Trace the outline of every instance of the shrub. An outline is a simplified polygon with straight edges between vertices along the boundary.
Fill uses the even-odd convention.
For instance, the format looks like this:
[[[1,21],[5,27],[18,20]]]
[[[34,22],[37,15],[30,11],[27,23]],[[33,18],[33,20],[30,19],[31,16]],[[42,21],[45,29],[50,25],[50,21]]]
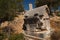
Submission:
[[[21,34],[14,34],[10,36],[9,40],[24,40],[24,36],[21,32]]]

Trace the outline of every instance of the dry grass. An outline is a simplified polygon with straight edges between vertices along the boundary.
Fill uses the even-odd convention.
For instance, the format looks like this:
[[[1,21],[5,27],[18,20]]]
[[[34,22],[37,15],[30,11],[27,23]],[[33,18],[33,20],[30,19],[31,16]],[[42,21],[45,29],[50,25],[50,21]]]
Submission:
[[[10,22],[6,21],[3,23],[1,25],[2,28],[6,27],[10,27],[15,31],[13,32],[18,34],[22,33],[23,30],[22,30],[24,22],[24,15],[18,15],[17,18],[16,16],[14,20]],[[8,24],[9,22],[9,26]]]
[[[60,29],[60,17],[56,18],[57,17],[52,17],[54,18],[50,19],[51,26],[54,30],[55,28],[55,31],[59,31]]]
[[[24,22],[24,15],[17,15],[19,16],[15,18],[15,20],[10,23],[10,26],[16,31],[14,32],[19,34],[20,32],[21,34],[23,30],[22,30]]]
[[[54,17],[50,19],[51,27],[52,29],[53,27],[54,31],[52,35],[51,36],[51,40],[60,40],[60,17]]]

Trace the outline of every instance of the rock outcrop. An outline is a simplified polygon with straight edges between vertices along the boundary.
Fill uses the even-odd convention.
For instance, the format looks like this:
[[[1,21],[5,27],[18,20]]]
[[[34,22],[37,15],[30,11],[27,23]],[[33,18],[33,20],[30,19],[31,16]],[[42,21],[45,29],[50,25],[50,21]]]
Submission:
[[[1,25],[2,28],[7,27],[11,27],[14,31],[14,33],[19,33],[17,34],[22,33],[23,30],[22,30],[24,22],[24,15],[17,15],[19,16],[15,17],[13,21],[9,21],[11,22],[6,21],[3,23]]]

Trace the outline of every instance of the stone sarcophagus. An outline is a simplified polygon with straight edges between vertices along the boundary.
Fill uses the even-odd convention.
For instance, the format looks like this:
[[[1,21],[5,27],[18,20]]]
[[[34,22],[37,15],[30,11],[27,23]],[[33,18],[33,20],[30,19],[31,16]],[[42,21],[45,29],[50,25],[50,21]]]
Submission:
[[[23,32],[25,36],[25,40],[33,40],[37,39],[42,40],[40,39],[44,40],[48,37],[50,37],[50,22],[49,17],[48,13],[49,15],[49,10],[47,5],[46,5],[39,7],[28,11],[23,15],[25,16],[23,28],[24,32]]]

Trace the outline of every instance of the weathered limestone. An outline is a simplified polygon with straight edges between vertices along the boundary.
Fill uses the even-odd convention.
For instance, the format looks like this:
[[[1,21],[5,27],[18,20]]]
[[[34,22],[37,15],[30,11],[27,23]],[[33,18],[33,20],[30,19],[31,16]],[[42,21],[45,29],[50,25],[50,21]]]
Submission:
[[[26,30],[24,30],[24,35],[25,35],[26,40],[27,40],[28,37],[28,40],[32,39],[30,40],[39,39],[39,40],[42,39],[42,40],[45,40],[50,37],[50,31],[51,31],[51,28],[50,28],[50,20],[48,14],[49,13],[49,10],[48,8],[47,5],[42,6],[34,9],[35,9],[27,11],[24,16],[26,17],[25,20],[26,22],[25,22],[25,25],[27,29]],[[26,25],[28,24],[29,26]],[[46,9],[47,9],[47,10]],[[47,10],[48,10],[48,11]],[[35,24],[35,25],[34,25]],[[27,33],[27,34],[26,34]]]

